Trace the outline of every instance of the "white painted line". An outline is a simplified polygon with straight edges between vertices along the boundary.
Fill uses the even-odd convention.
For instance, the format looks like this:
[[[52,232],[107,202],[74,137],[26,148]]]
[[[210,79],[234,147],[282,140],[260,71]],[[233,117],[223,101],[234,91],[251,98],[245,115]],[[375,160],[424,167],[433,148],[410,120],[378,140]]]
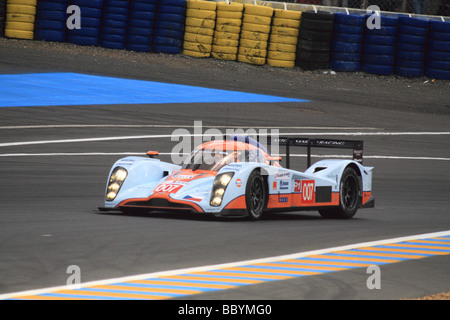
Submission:
[[[29,145],[56,144],[61,143],[70,143],[91,142],[108,141],[131,140],[146,139],[167,138],[178,137],[171,134],[165,134],[163,135],[148,135],[126,136],[105,137],[72,139],[50,140],[27,141],[0,143],[0,147],[22,146]],[[450,132],[330,132],[326,133],[308,132],[296,132],[294,133],[279,133],[280,136],[325,136],[323,135],[332,136],[381,136],[426,135],[450,135]],[[205,134],[190,134],[189,137],[211,137],[211,135]]]
[[[209,271],[219,269],[238,267],[251,264],[268,263],[277,261],[302,258],[307,256],[323,254],[338,251],[350,250],[362,247],[367,247],[399,242],[422,239],[432,238],[446,236],[450,236],[450,230],[444,231],[417,235],[394,238],[348,245],[304,252],[278,256],[251,260],[220,264],[180,269],[143,274],[83,283],[75,286],[62,286],[33,290],[11,293],[0,295],[0,300],[11,299],[21,296],[38,295],[61,290],[70,290],[83,288],[93,286],[106,285],[115,283],[165,277],[170,276]]]

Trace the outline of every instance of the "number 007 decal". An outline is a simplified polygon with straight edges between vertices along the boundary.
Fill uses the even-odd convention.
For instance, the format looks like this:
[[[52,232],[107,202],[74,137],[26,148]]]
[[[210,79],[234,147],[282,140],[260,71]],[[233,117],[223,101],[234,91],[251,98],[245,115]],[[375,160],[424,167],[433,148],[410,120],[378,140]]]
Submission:
[[[302,202],[305,203],[314,203],[315,180],[303,180],[302,183]]]
[[[155,188],[154,192],[165,193],[175,193],[184,185],[178,184],[161,184]]]

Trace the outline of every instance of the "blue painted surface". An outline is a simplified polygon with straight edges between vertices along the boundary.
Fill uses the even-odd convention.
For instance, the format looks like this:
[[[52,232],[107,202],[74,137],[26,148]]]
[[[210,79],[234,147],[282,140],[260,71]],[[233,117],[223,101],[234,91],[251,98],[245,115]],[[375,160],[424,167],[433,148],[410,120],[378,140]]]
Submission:
[[[90,75],[73,73],[37,73],[31,74],[0,75],[0,107],[64,106],[73,105],[103,105],[126,104],[156,104],[179,103],[238,103],[297,102],[306,102],[307,100],[248,93],[174,84]]]

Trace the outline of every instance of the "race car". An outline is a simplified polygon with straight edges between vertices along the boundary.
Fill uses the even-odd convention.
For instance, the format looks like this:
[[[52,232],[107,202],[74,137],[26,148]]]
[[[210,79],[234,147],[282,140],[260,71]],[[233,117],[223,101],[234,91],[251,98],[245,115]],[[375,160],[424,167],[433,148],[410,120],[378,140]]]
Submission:
[[[373,167],[362,166],[362,141],[294,138],[275,138],[270,140],[270,144],[276,143],[286,146],[286,167],[280,165],[281,157],[271,155],[266,147],[253,138],[246,136],[226,136],[221,140],[214,140],[201,144],[188,156],[182,165],[178,165],[156,159],[159,153],[155,151],[147,152],[148,157],[131,156],[120,159],[112,167],[107,181],[104,206],[98,209],[103,211],[118,210],[126,213],[134,210],[155,211],[187,211],[224,217],[247,217],[252,220],[258,220],[267,211],[316,210],[325,218],[335,218],[348,219],[353,217],[359,208],[375,207],[372,192],[372,177]],[[311,147],[353,148],[353,160],[341,159],[320,160],[311,166]],[[303,172],[290,169],[290,151],[291,146],[305,146],[308,150],[308,169]]]

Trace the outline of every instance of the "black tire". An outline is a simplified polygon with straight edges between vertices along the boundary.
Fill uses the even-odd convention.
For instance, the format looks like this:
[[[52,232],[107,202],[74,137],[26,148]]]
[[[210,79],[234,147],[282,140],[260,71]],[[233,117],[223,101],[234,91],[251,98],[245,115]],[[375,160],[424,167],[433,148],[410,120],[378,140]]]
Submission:
[[[258,171],[259,170],[254,170],[250,175],[247,182],[246,189],[246,203],[249,220],[256,220],[260,219],[266,207],[267,203],[267,191],[266,184],[264,180]]]
[[[353,217],[356,213],[359,207],[361,202],[360,195],[361,186],[359,177],[355,170],[355,169],[348,167],[344,170],[340,183],[340,202],[338,207],[334,208],[320,209],[319,212],[322,217],[326,218],[345,219],[349,219]]]

